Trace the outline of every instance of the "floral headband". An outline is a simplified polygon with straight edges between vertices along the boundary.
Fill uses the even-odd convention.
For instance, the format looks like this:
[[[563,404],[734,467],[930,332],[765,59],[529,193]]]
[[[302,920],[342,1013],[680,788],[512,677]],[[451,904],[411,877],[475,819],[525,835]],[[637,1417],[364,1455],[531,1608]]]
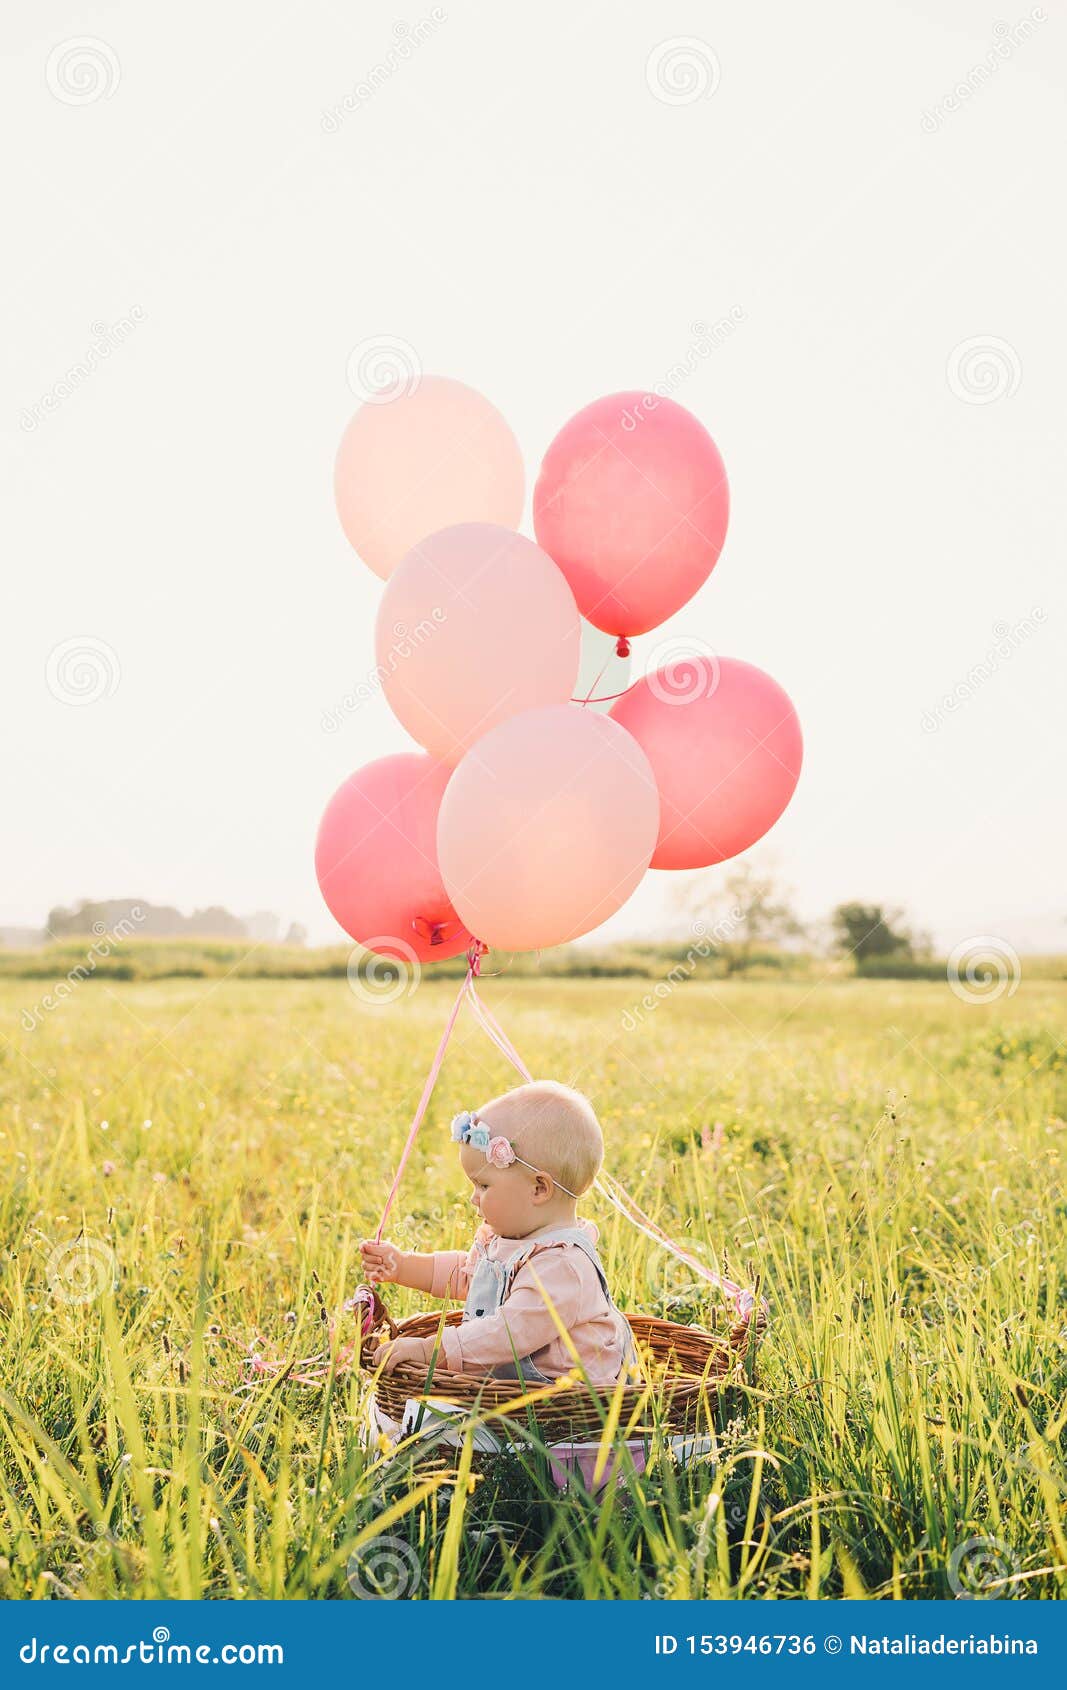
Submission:
[[[454,1116],[451,1125],[451,1137],[453,1142],[467,1144],[476,1149],[482,1150],[490,1165],[503,1170],[517,1162],[537,1173],[545,1172],[517,1154],[509,1140],[501,1136],[491,1136],[488,1128],[480,1121],[475,1113],[465,1110]],[[547,1176],[552,1178],[555,1184],[568,1195],[577,1198],[577,1194],[573,1192],[553,1176]]]

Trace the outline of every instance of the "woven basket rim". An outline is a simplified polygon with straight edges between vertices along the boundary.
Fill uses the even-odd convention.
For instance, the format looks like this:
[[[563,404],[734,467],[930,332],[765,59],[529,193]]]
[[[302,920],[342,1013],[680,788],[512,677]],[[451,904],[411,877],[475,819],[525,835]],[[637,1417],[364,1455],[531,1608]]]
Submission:
[[[650,1389],[666,1389],[671,1399],[697,1399],[702,1393],[716,1391],[735,1377],[749,1349],[757,1345],[767,1325],[765,1311],[757,1308],[750,1317],[742,1317],[726,1332],[715,1332],[649,1315],[624,1315],[640,1349],[651,1350],[656,1358],[654,1376],[622,1387],[623,1412],[632,1407]],[[390,1389],[415,1400],[437,1398],[489,1411],[528,1389],[551,1391],[555,1380],[543,1387],[537,1382],[503,1379],[492,1374],[457,1373],[437,1367],[427,1388],[425,1368],[406,1362],[382,1377],[390,1382]],[[535,1418],[547,1412],[554,1417],[569,1399],[572,1406],[612,1397],[618,1386],[591,1387],[584,1379],[568,1374],[561,1376],[571,1381],[555,1400],[549,1396],[536,1405]],[[421,1313],[396,1322],[400,1335],[416,1326],[427,1337],[442,1319],[439,1313]],[[670,1342],[673,1334],[704,1351],[702,1366],[686,1367]],[[450,1310],[444,1317],[445,1326],[458,1325],[462,1320],[462,1310]],[[365,1354],[361,1356],[361,1368],[372,1375],[378,1371],[374,1362]],[[722,1365],[713,1369],[711,1364],[718,1359]]]

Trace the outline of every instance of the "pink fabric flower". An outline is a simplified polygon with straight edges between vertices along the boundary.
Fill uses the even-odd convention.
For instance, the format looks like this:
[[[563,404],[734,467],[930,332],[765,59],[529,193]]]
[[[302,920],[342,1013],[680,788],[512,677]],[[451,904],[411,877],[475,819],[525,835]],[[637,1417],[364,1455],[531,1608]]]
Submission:
[[[485,1151],[486,1158],[490,1165],[499,1169],[504,1169],[513,1164],[517,1159],[510,1143],[506,1138],[498,1136],[491,1139]]]

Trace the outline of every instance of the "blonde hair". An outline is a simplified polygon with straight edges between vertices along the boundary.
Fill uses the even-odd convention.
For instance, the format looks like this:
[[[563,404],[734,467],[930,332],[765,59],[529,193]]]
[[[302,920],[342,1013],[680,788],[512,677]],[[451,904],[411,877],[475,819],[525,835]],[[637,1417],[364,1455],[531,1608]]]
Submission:
[[[561,1186],[580,1196],[593,1184],[603,1160],[604,1146],[602,1131],[592,1104],[583,1094],[557,1081],[535,1081],[518,1086],[474,1111],[494,1133],[509,1139],[518,1156],[555,1178]]]

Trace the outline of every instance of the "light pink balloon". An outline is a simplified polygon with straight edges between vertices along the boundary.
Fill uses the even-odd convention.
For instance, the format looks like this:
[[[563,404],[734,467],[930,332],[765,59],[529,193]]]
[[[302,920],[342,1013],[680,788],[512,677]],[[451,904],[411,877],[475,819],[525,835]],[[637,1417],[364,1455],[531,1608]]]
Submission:
[[[656,627],[689,600],[714,568],[725,538],[729,511],[729,495],[725,469],[716,445],[700,421],[673,400],[635,390],[607,396],[582,409],[562,428],[548,448],[534,492],[534,523],[537,540],[569,579],[581,614],[602,631],[631,637]]]
[[[438,857],[447,892],[468,929],[487,944],[505,950],[533,950],[565,943],[597,927],[626,902],[646,871],[658,832],[659,803],[653,774],[641,749],[610,717],[568,703],[528,711],[496,726],[459,763],[445,792],[438,823]]]
[[[461,524],[427,537],[409,552],[388,583],[382,597],[376,627],[376,657],[386,698],[400,722],[434,757],[455,764],[480,736],[512,715],[539,705],[568,701],[573,696],[580,658],[580,621],[571,590],[557,567],[530,539],[492,524]]]
[[[502,415],[478,392],[450,378],[423,376],[415,389],[383,402],[364,404],[353,416],[342,437],[335,464],[334,485],[337,510],[347,539],[378,576],[386,580],[407,551],[427,534],[462,521],[491,521],[515,529],[521,518],[526,483],[519,445]]]
[[[769,675],[753,665],[735,658],[683,657],[633,686],[609,713],[642,747],[654,772],[661,800],[660,834],[650,865],[662,869],[689,869],[718,863],[747,849],[768,831],[787,806],[799,778],[803,749],[800,724],[788,695]]]
[[[420,753],[390,755],[365,766],[350,776],[330,799],[319,827],[315,855],[316,874],[325,900],[335,918],[351,937],[378,954],[408,961],[431,962],[464,952],[472,940],[449,901],[436,861],[436,830],[439,808],[451,770]]]

